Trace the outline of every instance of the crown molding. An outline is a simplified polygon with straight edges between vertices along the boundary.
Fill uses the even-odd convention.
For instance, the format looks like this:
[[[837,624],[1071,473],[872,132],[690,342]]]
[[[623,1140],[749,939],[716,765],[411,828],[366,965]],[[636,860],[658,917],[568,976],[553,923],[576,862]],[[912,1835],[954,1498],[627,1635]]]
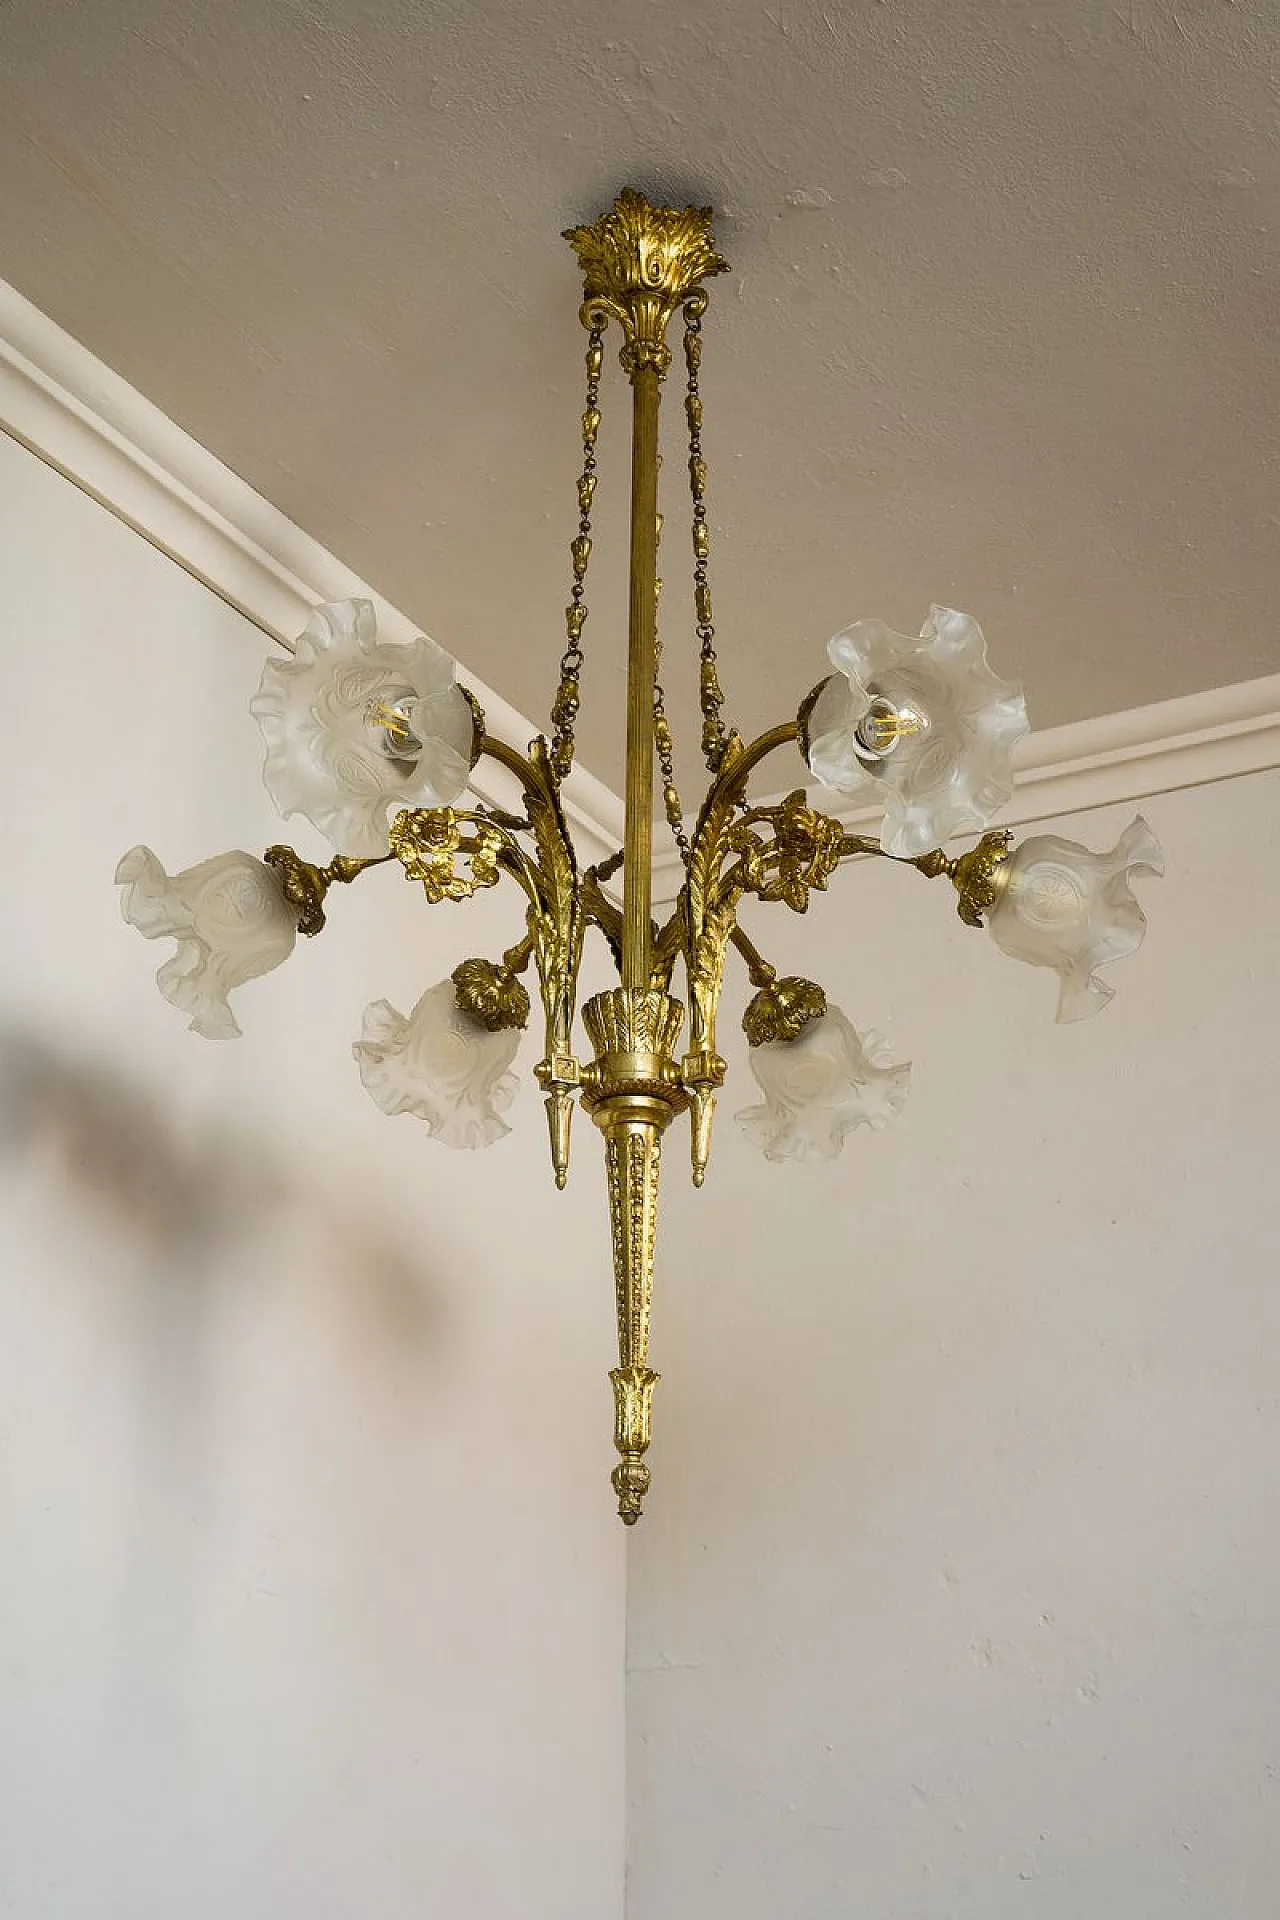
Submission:
[[[287,650],[316,604],[358,594],[375,603],[380,633],[394,643],[414,638],[422,630],[12,287],[0,280],[0,429],[56,470]],[[585,861],[603,860],[622,843],[623,804],[599,779],[576,767],[562,789],[563,803]],[[489,732],[522,751],[539,728],[461,664],[464,679],[484,708]],[[473,791],[484,801],[509,807],[516,795],[508,776],[486,760],[478,769]]]
[[[317,603],[357,594],[374,601],[381,631],[394,641],[415,637],[418,627],[14,289],[0,280],[0,428],[54,468],[285,648]],[[1030,734],[1015,752],[1016,793],[1000,820],[1014,827],[1280,766],[1280,674]],[[604,859],[622,843],[623,803],[602,781],[576,767],[564,787],[564,806],[586,861]],[[494,735],[521,750],[539,729],[493,690],[466,672]],[[655,860],[655,900],[673,900],[682,874],[676,849],[661,848]],[[835,805],[826,793],[817,802],[856,832],[874,824],[876,814]],[[479,797],[505,806],[512,799],[504,775],[485,766]]]

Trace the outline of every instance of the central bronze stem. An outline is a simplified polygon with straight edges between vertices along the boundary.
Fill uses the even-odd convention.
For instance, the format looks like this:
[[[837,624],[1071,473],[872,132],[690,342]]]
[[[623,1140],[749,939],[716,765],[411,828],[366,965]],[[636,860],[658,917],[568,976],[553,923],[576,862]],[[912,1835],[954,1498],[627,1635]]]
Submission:
[[[656,670],[657,534],[658,445],[662,371],[657,365],[643,364],[633,371],[633,412],[625,820],[624,840],[622,980],[625,987],[638,991],[650,984],[652,891],[651,877],[654,770],[654,727],[653,688]]]
[[[582,1072],[582,1101],[605,1136],[620,1362],[610,1375],[615,1397],[615,1442],[620,1458],[612,1477],[624,1523],[635,1524],[651,1477],[643,1457],[649,1444],[652,1392],[659,1376],[647,1366],[662,1134],[675,1114],[689,1105],[674,1052],[685,1008],[653,984],[652,843],[654,792],[659,430],[661,386],[672,358],[665,339],[668,322],[708,275],[726,270],[711,241],[710,209],[656,207],[629,189],[597,223],[568,233],[585,272],[583,322],[594,331],[613,317],[624,334],[620,359],[633,389],[625,807],[620,988],[592,998],[582,1012],[596,1055]]]

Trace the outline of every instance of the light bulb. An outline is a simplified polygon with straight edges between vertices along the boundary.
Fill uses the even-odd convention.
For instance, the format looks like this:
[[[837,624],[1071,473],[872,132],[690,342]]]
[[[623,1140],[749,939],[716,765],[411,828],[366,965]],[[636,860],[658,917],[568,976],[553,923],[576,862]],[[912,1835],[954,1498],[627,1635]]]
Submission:
[[[892,753],[902,739],[923,735],[928,731],[929,721],[926,713],[904,701],[899,703],[878,692],[873,692],[869,708],[856,729],[856,738],[861,751],[871,760],[880,760]]]
[[[423,740],[417,729],[420,699],[412,690],[392,688],[371,699],[365,707],[364,722],[387,757],[400,762],[414,763],[423,751]]]

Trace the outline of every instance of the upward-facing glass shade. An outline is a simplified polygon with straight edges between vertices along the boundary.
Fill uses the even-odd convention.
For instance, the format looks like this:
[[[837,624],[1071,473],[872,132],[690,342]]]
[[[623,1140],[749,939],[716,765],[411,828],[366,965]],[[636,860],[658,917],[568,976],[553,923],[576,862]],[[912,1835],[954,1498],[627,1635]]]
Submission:
[[[1012,793],[1011,749],[1029,727],[1021,688],[999,680],[987,665],[985,644],[978,623],[963,613],[934,605],[918,639],[901,636],[879,621],[861,621],[832,638],[827,651],[837,673],[823,685],[806,722],[809,768],[823,784],[867,804],[882,803],[885,812],[880,842],[887,853],[915,858],[957,833],[984,827]]]
[[[315,608],[290,660],[269,659],[251,706],[268,747],[263,779],[281,814],[303,813],[339,853],[373,858],[387,851],[388,813],[394,808],[449,806],[467,785],[475,742],[472,708],[455,681],[453,660],[433,641],[423,636],[408,645],[378,643],[374,608],[367,599],[349,599]]]
[[[1131,889],[1130,877],[1137,872],[1160,877],[1164,867],[1162,850],[1146,820],[1137,815],[1111,851],[1100,854],[1056,835],[1035,836],[1021,845],[1010,858],[999,895],[986,920],[995,944],[1012,957],[1057,971],[1061,983],[1057,1020],[1068,1023],[1097,1013],[1114,996],[1114,989],[1096,976],[1098,967],[1137,951],[1146,933],[1146,918]]]
[[[297,929],[295,912],[287,900],[277,872],[242,850],[220,855],[170,876],[150,849],[139,845],[122,856],[116,871],[124,919],[149,938],[172,937],[176,950],[157,972],[156,980],[164,999],[190,1015],[190,1029],[206,1038],[237,1038],[241,1031],[229,1004],[230,991],[280,965],[293,951]]]

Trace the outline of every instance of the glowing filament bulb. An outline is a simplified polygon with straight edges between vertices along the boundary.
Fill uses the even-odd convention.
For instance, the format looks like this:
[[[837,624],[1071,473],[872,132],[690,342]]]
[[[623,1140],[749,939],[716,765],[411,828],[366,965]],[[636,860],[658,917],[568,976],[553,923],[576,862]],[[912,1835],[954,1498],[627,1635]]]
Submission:
[[[869,756],[881,759],[894,750],[900,739],[921,735],[928,729],[928,718],[908,705],[898,706],[882,696],[875,696],[857,728],[857,740]]]
[[[401,761],[415,761],[423,750],[423,742],[416,730],[415,723],[419,700],[412,692],[407,691],[402,694],[394,692],[378,696],[370,700],[365,710],[366,725],[379,737],[379,742],[388,757]]]

